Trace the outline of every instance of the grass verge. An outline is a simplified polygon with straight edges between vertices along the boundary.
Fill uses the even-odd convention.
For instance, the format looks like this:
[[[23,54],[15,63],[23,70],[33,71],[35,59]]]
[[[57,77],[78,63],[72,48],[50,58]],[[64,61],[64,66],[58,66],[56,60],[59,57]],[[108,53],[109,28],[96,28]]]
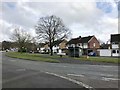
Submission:
[[[82,57],[78,58],[74,58],[77,60],[84,60],[85,62],[85,60],[98,62],[113,63],[117,63],[115,64],[120,63],[119,59],[118,58],[108,57],[91,57],[87,58],[85,57]]]
[[[6,55],[7,56],[14,58],[25,59],[30,60],[41,61],[55,63],[59,63],[59,61],[58,60],[47,57],[44,57],[40,54],[32,54],[26,53],[12,52],[7,52]]]

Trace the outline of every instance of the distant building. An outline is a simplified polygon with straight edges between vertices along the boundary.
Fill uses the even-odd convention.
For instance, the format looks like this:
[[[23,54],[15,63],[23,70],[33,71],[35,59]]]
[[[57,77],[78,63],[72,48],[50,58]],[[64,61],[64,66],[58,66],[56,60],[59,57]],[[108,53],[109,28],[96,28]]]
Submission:
[[[66,48],[66,46],[67,40],[63,39],[64,40],[57,40],[52,43],[53,48],[51,49],[53,49],[53,53],[61,53],[65,52]],[[44,43],[46,44],[42,45],[43,46],[39,49],[44,53],[44,52],[49,53],[50,51],[49,43]]]
[[[111,45],[112,51],[111,55],[114,56],[120,56],[120,34],[112,34],[111,37]]]
[[[94,35],[92,36],[83,37],[79,36],[78,38],[74,38],[70,40],[67,44],[69,48],[72,47],[77,47],[81,48],[80,50],[79,48],[80,52],[82,48],[82,50],[82,54],[85,55],[89,55],[91,52],[95,52],[93,53],[97,54],[97,49],[101,47],[100,46],[99,42],[95,36]]]
[[[44,42],[46,43],[39,43],[37,46],[37,51],[41,53],[49,53],[49,49],[48,42]]]
[[[53,47],[53,53],[61,53],[65,52],[66,48],[66,46],[67,40],[63,39],[65,40],[58,40],[52,43]]]

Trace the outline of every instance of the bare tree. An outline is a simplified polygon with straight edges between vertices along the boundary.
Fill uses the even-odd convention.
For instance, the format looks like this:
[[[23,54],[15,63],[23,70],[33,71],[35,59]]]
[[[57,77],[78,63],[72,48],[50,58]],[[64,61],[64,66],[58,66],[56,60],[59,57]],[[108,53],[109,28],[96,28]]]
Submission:
[[[69,29],[66,27],[65,26],[63,23],[62,19],[60,19],[60,18],[53,15],[52,16],[48,16],[40,18],[37,25],[35,27],[36,32],[38,35],[39,39],[44,39],[44,40],[49,42],[49,44],[51,55],[53,55],[53,48],[52,50],[53,45],[52,44],[55,40],[67,38],[70,34],[71,33]]]
[[[32,39],[33,41],[33,37],[29,34],[26,32],[22,30],[24,29],[21,29],[17,27],[18,28],[15,28],[13,33],[11,37],[11,41],[12,40],[17,43],[18,49],[19,47],[20,52],[22,52],[22,49],[26,49],[28,44],[31,43]]]

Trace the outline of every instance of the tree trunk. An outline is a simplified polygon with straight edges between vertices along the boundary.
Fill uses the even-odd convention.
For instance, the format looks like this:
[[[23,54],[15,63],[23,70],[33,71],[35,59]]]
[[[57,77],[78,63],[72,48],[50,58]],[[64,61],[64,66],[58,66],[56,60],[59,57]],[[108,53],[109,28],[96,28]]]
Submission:
[[[52,57],[53,54],[53,50],[51,46],[50,48],[50,54]]]

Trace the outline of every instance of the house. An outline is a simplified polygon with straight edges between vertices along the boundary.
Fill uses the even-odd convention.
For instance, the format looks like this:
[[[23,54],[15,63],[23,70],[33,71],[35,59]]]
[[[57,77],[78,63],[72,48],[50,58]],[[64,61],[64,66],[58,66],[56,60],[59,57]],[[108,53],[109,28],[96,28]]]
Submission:
[[[111,49],[111,44],[106,44],[104,43],[100,45],[100,49]]]
[[[63,39],[64,40],[57,40],[52,43],[53,47],[53,53],[61,53],[65,52],[66,48],[66,46],[67,40]]]
[[[99,56],[111,56],[111,44],[106,44],[104,43],[100,45],[100,49],[98,49],[98,52]]]
[[[120,34],[111,34],[111,47],[112,49],[111,56],[120,56]]]
[[[60,53],[65,52],[66,48],[66,46],[67,40],[63,39],[64,40],[57,40],[52,43],[53,49],[53,53]],[[43,53],[49,53],[50,49],[48,41],[47,43],[43,43],[45,44],[43,45],[38,49]]]
[[[72,57],[78,57],[82,55],[82,51],[81,46],[83,45],[80,45],[80,41],[81,37],[80,35],[79,37],[71,39],[66,45],[67,45],[68,51],[68,55]]]
[[[91,53],[92,52],[96,53],[97,55],[97,49],[101,47],[100,46],[99,42],[95,36],[94,35],[92,36],[83,37],[79,36],[78,38],[74,38],[70,40],[67,44],[69,48],[72,47],[78,47],[82,49],[82,53],[83,55],[87,55]]]
[[[39,43],[37,46],[37,51],[41,53],[49,53],[49,45],[48,44],[50,43],[46,42],[44,43]]]

